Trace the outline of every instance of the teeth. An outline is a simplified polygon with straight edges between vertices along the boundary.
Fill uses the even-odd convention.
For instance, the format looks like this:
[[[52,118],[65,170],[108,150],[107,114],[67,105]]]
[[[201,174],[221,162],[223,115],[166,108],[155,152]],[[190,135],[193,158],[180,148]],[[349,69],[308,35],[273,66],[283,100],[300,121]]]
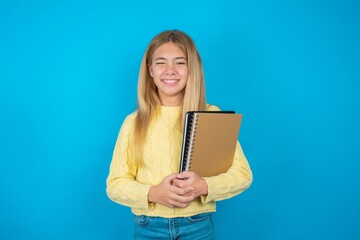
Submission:
[[[171,84],[177,82],[177,80],[162,80],[166,83],[167,83]]]

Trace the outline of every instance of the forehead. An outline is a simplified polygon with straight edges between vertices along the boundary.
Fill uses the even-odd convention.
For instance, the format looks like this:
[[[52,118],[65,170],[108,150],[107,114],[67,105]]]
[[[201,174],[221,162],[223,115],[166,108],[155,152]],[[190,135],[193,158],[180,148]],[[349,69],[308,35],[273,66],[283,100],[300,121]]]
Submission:
[[[157,48],[153,54],[153,59],[160,58],[158,57],[165,58],[171,58],[186,57],[184,52],[177,46],[172,42],[167,42],[169,43],[166,43]]]

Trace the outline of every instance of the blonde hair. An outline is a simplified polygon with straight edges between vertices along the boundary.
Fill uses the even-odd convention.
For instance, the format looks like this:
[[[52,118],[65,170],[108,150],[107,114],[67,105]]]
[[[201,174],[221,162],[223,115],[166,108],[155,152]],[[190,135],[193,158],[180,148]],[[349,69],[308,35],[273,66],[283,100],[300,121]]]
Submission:
[[[148,130],[149,125],[153,119],[157,116],[159,107],[162,105],[158,93],[157,88],[150,74],[149,67],[152,62],[152,56],[157,48],[166,43],[171,42],[181,49],[186,56],[188,69],[188,78],[184,93],[182,104],[182,113],[179,117],[181,127],[184,121],[186,112],[198,110],[205,110],[206,106],[205,88],[203,68],[200,56],[194,43],[190,36],[181,31],[175,30],[162,32],[153,38],[147,47],[141,63],[138,81],[138,111],[136,117],[135,123],[133,149],[135,156],[135,160],[138,164],[142,164],[142,156],[144,144]]]

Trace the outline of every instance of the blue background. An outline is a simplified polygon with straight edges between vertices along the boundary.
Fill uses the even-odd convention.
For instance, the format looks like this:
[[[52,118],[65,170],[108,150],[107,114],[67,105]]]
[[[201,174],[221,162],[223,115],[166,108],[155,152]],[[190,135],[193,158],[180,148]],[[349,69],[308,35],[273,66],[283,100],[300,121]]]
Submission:
[[[345,0],[329,1],[312,0],[296,1],[275,0],[233,1],[91,1],[10,1],[2,0],[0,4],[0,190],[0,239],[131,239],[133,223],[130,209],[111,202],[105,194],[105,183],[116,138],[124,117],[135,109],[138,69],[146,46],[153,36],[165,29],[180,29],[192,36],[198,47],[204,63],[208,101],[225,109],[232,109],[245,114],[239,138],[254,173],[254,181],[250,189],[237,197],[218,203],[218,212],[213,216],[218,239],[356,239],[360,239],[360,153],[360,80],[360,5],[358,1]]]

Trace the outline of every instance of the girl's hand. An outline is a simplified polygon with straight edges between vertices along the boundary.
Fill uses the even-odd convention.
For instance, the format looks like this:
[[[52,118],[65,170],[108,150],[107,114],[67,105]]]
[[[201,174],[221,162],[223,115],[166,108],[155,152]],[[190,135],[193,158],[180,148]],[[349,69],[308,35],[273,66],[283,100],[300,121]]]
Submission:
[[[194,187],[190,186],[186,186],[180,187],[176,184],[173,184],[179,174],[171,174],[163,179],[159,185],[153,186],[149,189],[148,198],[148,202],[158,203],[166,206],[172,208],[178,207],[179,208],[184,208],[188,206],[196,197],[192,192],[194,191]]]
[[[184,189],[193,188],[192,192],[188,192],[185,196],[189,196],[190,195],[195,197],[196,198],[200,196],[204,196],[208,194],[208,187],[206,181],[202,178],[201,178],[195,173],[190,171],[186,171],[179,174],[178,173],[176,177],[173,181],[173,185],[179,188]]]

